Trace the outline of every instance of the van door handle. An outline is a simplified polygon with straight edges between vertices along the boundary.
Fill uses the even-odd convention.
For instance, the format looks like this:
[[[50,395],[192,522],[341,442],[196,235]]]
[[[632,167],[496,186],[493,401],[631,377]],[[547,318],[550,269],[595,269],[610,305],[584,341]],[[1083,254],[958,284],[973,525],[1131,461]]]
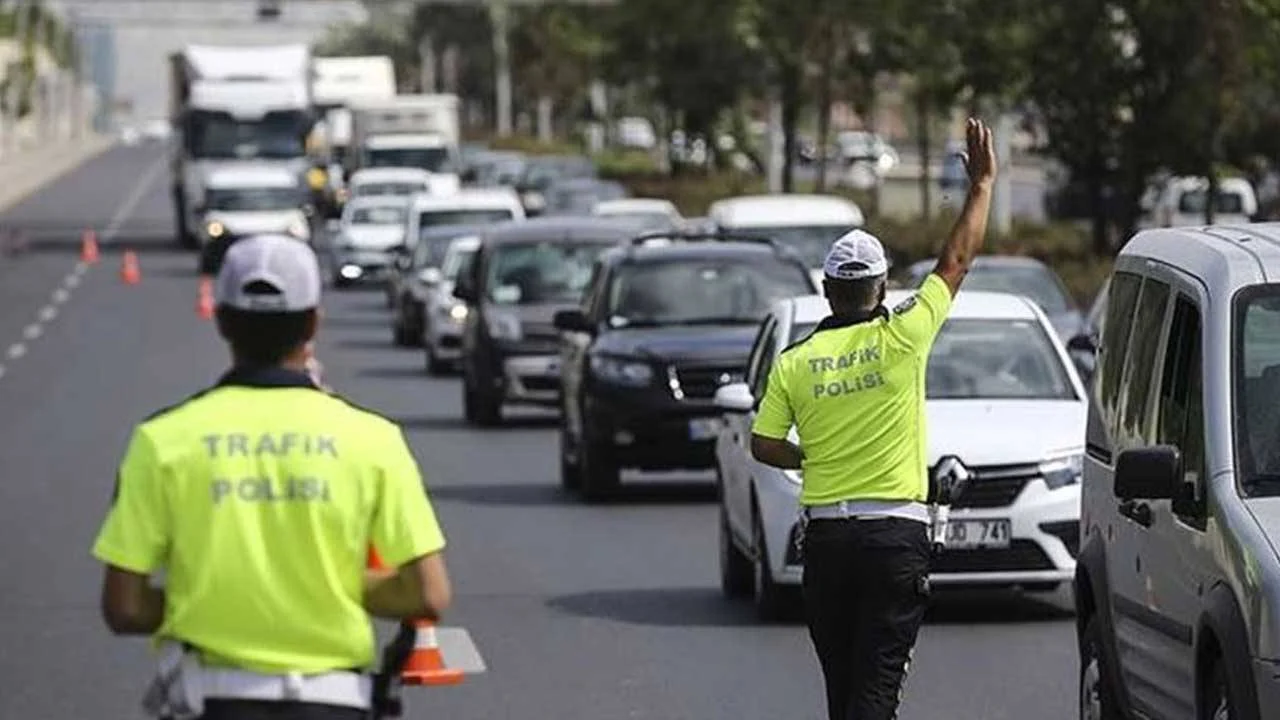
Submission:
[[[1134,500],[1126,500],[1119,505],[1119,513],[1146,528],[1150,528],[1154,522],[1154,516],[1148,503]]]

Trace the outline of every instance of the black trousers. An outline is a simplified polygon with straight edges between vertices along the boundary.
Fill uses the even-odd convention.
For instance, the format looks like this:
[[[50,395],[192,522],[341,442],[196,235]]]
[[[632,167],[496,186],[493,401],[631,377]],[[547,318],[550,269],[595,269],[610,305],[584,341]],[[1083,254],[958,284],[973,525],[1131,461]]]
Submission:
[[[808,628],[824,674],[829,720],[891,720],[897,716],[902,687],[927,604],[930,544],[925,523],[895,518],[870,519],[821,519],[809,521],[804,538],[803,594]]]
[[[205,712],[201,715],[200,720],[369,720],[369,711],[354,708],[312,703],[246,700],[211,700],[205,700]]]

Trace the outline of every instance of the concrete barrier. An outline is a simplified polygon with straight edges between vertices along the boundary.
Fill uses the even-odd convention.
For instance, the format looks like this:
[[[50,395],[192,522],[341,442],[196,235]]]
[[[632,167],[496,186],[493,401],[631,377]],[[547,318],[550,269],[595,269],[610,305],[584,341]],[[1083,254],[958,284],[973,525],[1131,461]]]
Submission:
[[[112,136],[95,135],[85,139],[74,141],[59,141],[37,148],[28,148],[0,157],[0,213],[8,210],[50,183],[113,146],[117,140]]]

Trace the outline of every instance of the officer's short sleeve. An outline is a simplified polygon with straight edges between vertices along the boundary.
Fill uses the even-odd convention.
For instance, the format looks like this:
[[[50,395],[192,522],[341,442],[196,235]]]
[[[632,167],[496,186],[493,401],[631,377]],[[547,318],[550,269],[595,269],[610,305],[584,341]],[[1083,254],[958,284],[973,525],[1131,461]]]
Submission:
[[[419,557],[437,552],[444,548],[445,540],[433,509],[427,497],[421,474],[401,432],[397,430],[388,452],[380,459],[383,474],[380,492],[371,530],[371,542],[387,567],[398,567]]]
[[[94,557],[108,565],[141,574],[150,574],[162,565],[171,537],[170,513],[163,479],[164,475],[152,439],[141,429],[136,429],[133,434],[119,469],[113,502],[92,550]]]
[[[764,437],[779,439],[786,438],[794,422],[794,413],[790,403],[782,368],[784,363],[781,358],[772,365],[767,380],[765,394],[759,406],[752,428],[752,433]]]
[[[888,325],[890,338],[896,350],[924,354],[928,352],[938,332],[946,320],[952,305],[953,298],[949,286],[937,273],[929,273],[917,293],[891,309]]]

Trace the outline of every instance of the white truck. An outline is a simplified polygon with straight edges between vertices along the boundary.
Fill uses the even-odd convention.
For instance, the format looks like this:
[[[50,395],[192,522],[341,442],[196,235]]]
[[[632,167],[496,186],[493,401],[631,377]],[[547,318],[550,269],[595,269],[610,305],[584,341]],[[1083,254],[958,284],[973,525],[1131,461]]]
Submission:
[[[190,247],[199,245],[199,224],[205,200],[205,178],[214,169],[248,161],[282,166],[304,177],[310,167],[305,140],[314,122],[311,53],[307,45],[243,46],[192,45],[170,56],[171,94],[170,117],[175,136],[171,166],[171,185],[178,241]]]
[[[361,168],[388,167],[407,167],[424,169],[441,179],[446,187],[457,187],[460,143],[459,98],[451,94],[420,94],[416,95],[400,95],[386,101],[364,101],[353,107],[352,145],[344,166],[348,175]]]
[[[386,56],[353,56],[349,57],[318,57],[314,59],[315,76],[313,88],[315,106],[323,117],[317,128],[317,140],[337,163],[343,162],[352,139],[352,106],[362,103],[381,103],[396,97],[396,85],[393,60]]]

